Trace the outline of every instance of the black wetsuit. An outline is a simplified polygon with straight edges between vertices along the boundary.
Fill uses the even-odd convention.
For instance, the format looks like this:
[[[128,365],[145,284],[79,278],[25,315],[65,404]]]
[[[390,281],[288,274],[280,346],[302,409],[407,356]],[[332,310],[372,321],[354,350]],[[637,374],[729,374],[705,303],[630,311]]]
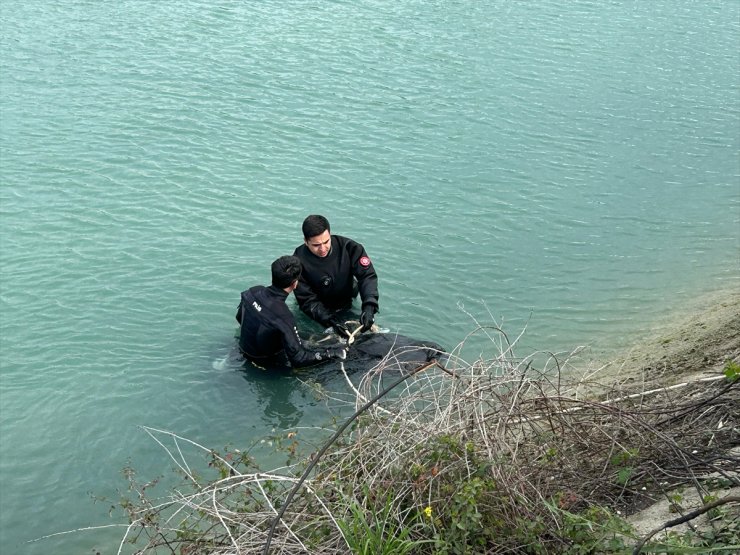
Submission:
[[[331,249],[328,255],[322,258],[313,254],[305,244],[296,248],[293,254],[301,260],[303,270],[295,294],[300,309],[311,318],[328,327],[334,311],[349,307],[359,291],[363,306],[369,304],[378,309],[378,283],[377,276],[371,261],[362,245],[348,238],[337,235],[331,235]]]
[[[299,367],[317,363],[332,358],[327,351],[311,350],[304,347],[296,329],[294,317],[285,303],[288,294],[283,290],[272,285],[268,287],[262,286],[255,286],[241,293],[241,301],[237,311],[236,318],[241,325],[239,344],[241,350],[250,360],[272,364],[281,359],[283,351],[292,367]]]

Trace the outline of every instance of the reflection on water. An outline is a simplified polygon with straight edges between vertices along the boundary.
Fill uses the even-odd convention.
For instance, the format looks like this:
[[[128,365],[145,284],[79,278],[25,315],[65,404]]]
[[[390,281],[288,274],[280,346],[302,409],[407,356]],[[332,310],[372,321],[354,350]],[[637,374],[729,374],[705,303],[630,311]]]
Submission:
[[[272,426],[284,430],[294,427],[300,422],[303,415],[303,410],[299,408],[292,399],[301,390],[301,383],[297,381],[290,369],[275,369],[267,370],[252,363],[245,359],[239,371],[258,400],[261,410],[256,416],[262,421],[265,426]]]

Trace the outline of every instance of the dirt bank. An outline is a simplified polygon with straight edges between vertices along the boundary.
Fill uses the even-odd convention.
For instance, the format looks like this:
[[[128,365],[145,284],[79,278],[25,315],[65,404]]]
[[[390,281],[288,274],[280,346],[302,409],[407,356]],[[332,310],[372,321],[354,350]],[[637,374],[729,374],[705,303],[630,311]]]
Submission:
[[[682,396],[701,395],[707,378],[722,377],[729,361],[740,364],[740,293],[725,292],[702,298],[694,312],[675,316],[674,320],[659,326],[660,332],[629,351],[623,357],[603,366],[604,375],[610,378],[598,380],[603,384],[616,381],[628,393],[672,386],[677,384],[690,383],[682,390]],[[664,491],[649,504],[647,496],[634,506],[633,510],[638,509],[629,519],[639,533],[645,534],[660,527],[678,516],[701,507],[704,499],[740,495],[740,473],[736,464],[734,468],[726,468],[724,487],[708,486],[717,475],[699,475],[690,483]],[[738,443],[737,418],[733,418],[723,424],[736,432],[724,436],[725,440],[721,448],[730,461],[737,461],[740,454]],[[690,524],[704,528],[709,525],[707,516],[703,515]],[[661,404],[660,395],[651,400],[646,396],[646,403]],[[671,531],[684,531],[688,525],[684,524]],[[737,505],[727,509],[737,515]]]
[[[586,373],[590,375],[590,379],[610,388],[615,383],[639,388],[665,387],[706,377],[721,375],[728,361],[740,364],[740,292],[726,291],[702,297],[682,311],[674,313],[669,320],[654,323],[654,336],[640,338],[639,343],[616,359],[608,361],[592,361]]]

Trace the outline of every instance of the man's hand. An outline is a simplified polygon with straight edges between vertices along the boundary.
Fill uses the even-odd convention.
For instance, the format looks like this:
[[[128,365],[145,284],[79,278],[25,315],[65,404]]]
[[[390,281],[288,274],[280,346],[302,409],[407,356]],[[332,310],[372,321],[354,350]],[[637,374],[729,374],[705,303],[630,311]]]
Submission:
[[[360,322],[362,326],[361,332],[363,333],[371,329],[374,322],[374,316],[377,308],[373,305],[367,304],[363,309],[360,318]]]
[[[337,335],[341,337],[348,338],[350,337],[350,333],[346,326],[341,322],[337,320],[333,319],[330,322],[331,327],[332,327]]]
[[[346,360],[346,353],[347,353],[345,348],[339,348],[333,347],[335,348],[330,348],[326,350],[326,357],[330,359],[335,359]]]

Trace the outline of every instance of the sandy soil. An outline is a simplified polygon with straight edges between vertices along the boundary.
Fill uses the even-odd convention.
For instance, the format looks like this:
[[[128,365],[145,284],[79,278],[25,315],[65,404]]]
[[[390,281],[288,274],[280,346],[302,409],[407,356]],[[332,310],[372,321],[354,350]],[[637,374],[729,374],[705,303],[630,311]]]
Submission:
[[[582,360],[583,364],[575,361],[576,381],[582,381],[576,392],[577,396],[592,396],[602,390],[610,390],[617,384],[627,392],[648,390],[715,376],[721,376],[728,360],[740,364],[740,292],[726,291],[702,297],[693,306],[676,313],[667,321],[654,322],[655,335],[643,338],[620,356],[607,361],[600,359]]]
[[[618,368],[621,375],[631,375],[643,377],[648,381],[665,385],[720,373],[729,359],[740,364],[740,293],[726,292],[720,295],[714,295],[703,299],[704,309],[692,314],[676,316],[674,322],[660,326],[661,331],[658,336],[649,338],[631,350],[623,357],[612,364],[612,368]]]

